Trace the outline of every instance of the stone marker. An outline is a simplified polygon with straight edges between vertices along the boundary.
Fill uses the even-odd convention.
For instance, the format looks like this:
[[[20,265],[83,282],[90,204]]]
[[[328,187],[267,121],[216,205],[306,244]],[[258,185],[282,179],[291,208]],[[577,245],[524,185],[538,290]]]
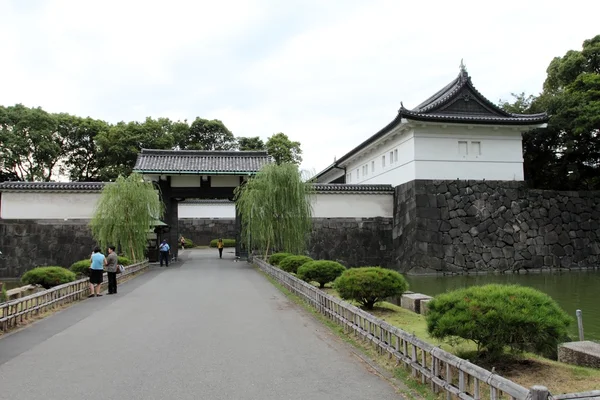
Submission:
[[[401,307],[407,309],[416,313],[420,314],[421,309],[420,305],[422,300],[429,300],[433,297],[418,293],[411,293],[409,294],[403,294],[401,298]]]
[[[558,361],[574,365],[595,368],[600,368],[600,343],[596,343],[591,341],[579,341],[577,342],[570,342],[559,345],[558,350]]]
[[[421,299],[420,302],[420,314],[423,315],[427,315],[429,311],[429,302],[433,299]]]

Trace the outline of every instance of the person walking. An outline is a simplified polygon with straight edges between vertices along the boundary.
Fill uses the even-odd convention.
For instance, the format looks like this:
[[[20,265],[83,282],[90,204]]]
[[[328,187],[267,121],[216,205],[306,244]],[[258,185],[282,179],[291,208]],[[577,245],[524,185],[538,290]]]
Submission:
[[[165,238],[161,244],[159,248],[159,252],[160,258],[159,256],[160,262],[160,267],[164,266],[163,265],[163,260],[165,261],[166,265],[167,268],[169,264],[169,255],[170,247],[167,242]]]
[[[223,240],[220,238],[217,243],[217,247],[219,252],[219,258],[222,258],[223,249],[224,247]]]
[[[106,267],[108,279],[108,295],[117,294],[117,277],[118,261],[118,257],[115,251],[115,246],[108,246],[108,255],[106,258]]]
[[[182,250],[184,249],[185,243],[185,237],[184,239],[183,234],[180,239],[180,242]]]
[[[90,295],[87,297],[97,297],[101,296],[100,291],[103,280],[104,266],[107,264],[105,256],[101,252],[100,247],[95,247],[92,254],[90,259],[91,263],[90,268],[90,276],[89,280],[90,284]]]

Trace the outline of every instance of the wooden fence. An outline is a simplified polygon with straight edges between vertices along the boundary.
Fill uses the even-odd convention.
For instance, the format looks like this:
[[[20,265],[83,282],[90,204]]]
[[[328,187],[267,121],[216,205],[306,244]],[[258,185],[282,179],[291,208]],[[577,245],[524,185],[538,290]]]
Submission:
[[[343,326],[346,333],[350,333],[375,346],[380,354],[387,354],[390,359],[394,358],[398,364],[402,363],[411,370],[412,376],[420,380],[424,384],[429,384],[434,393],[445,392],[447,400],[453,399],[474,400],[483,398],[493,400],[505,398],[522,400],[544,400],[552,398],[566,400],[588,400],[600,395],[600,391],[556,396],[551,396],[545,386],[535,386],[529,389],[447,352],[379,319],[359,308],[328,294],[282,270],[272,266],[264,261],[255,257],[252,261],[262,270],[292,292],[305,300],[319,312],[338,324]]]
[[[79,280],[54,287],[44,291],[4,303],[0,303],[0,330],[5,332],[32,317],[51,310],[55,309],[61,305],[77,301],[89,295],[89,278],[84,278]],[[130,276],[146,269],[149,267],[148,260],[125,267],[125,272],[117,275],[117,281],[120,282]],[[107,285],[107,275],[105,272],[102,289],[105,289]]]

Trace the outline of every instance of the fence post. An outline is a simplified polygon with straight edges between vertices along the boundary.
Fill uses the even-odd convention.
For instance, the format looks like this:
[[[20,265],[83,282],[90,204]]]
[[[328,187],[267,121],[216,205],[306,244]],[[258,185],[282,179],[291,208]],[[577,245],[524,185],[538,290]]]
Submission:
[[[584,341],[584,332],[582,318],[582,311],[578,309],[577,311],[576,309],[576,314],[578,326],[579,338],[580,341]]]
[[[546,400],[548,399],[550,394],[548,390],[545,386],[539,386],[537,385],[530,388],[530,396],[531,400]]]

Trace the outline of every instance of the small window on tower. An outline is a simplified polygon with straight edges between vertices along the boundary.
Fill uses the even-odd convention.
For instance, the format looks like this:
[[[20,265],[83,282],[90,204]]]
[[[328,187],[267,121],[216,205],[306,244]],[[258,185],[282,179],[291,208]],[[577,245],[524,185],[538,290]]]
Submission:
[[[471,153],[476,156],[480,156],[481,154],[481,143],[478,141],[475,141],[471,142]]]
[[[463,157],[466,157],[468,154],[468,142],[466,141],[459,141],[458,144],[459,155]]]
[[[393,164],[394,162],[394,157],[393,152],[392,150],[389,154],[390,158],[390,164]]]
[[[371,164],[371,172],[374,173],[375,169],[375,161],[372,161]]]
[[[394,151],[394,162],[398,162],[398,151],[396,148]]]
[[[385,167],[386,166],[385,155],[383,155],[382,158],[382,167]]]

